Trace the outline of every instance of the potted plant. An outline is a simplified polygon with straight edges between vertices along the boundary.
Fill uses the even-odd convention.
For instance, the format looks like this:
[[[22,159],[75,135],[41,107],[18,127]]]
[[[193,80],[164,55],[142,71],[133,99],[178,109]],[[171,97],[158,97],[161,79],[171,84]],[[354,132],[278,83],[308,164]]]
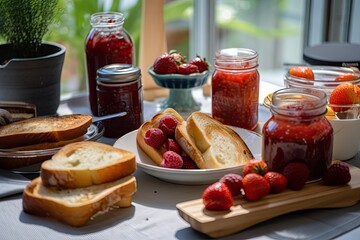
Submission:
[[[0,44],[0,101],[20,101],[35,104],[37,109],[37,115],[55,115],[60,102],[60,87],[61,75],[65,54],[65,47],[59,44],[47,42],[43,42],[43,37],[48,31],[49,25],[53,23],[56,15],[59,11],[58,0],[0,0],[0,36],[6,40],[6,44]]]

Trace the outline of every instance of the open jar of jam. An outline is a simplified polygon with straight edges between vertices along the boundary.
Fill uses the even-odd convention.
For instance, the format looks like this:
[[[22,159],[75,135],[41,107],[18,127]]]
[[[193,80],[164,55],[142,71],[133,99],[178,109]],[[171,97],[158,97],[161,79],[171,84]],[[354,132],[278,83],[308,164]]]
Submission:
[[[310,170],[309,181],[313,180],[317,180],[321,178],[332,161],[333,137],[333,129],[330,122],[325,118],[327,102],[327,97],[324,91],[314,89],[286,88],[274,92],[272,98],[270,107],[272,115],[263,127],[263,141],[262,148],[263,160],[266,161],[270,170],[282,173],[286,165],[291,162],[302,162],[306,164]]]
[[[249,49],[237,48],[219,50],[215,55],[215,70],[212,76],[212,117],[224,124],[247,129],[252,130],[257,127],[258,117],[259,81],[259,74],[257,69],[258,65],[258,56],[257,52]]]
[[[92,27],[86,39],[85,45],[86,61],[88,84],[90,108],[93,115],[98,116],[98,107],[96,91],[96,75],[98,69],[106,65],[116,63],[135,64],[135,53],[133,41],[130,35],[123,27],[123,25],[125,18],[122,13],[114,12],[103,12],[92,14],[90,22]]]
[[[144,120],[143,111],[143,100],[142,89],[141,72],[139,68],[128,64],[112,64],[100,68],[97,72],[97,87],[98,107],[99,117],[122,112],[128,113],[125,116],[112,118],[102,122],[105,128],[104,135],[106,137],[118,138],[131,131],[138,129]]]

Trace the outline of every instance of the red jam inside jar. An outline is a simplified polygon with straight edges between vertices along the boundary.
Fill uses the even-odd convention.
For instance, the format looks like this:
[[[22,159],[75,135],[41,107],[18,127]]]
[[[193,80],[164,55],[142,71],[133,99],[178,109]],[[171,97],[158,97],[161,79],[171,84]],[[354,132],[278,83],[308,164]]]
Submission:
[[[257,70],[258,62],[258,54],[254,51],[249,49],[234,48],[230,49],[224,49],[215,53],[215,70],[212,76],[212,114],[213,118],[227,125],[253,130],[257,127],[258,117],[259,79],[259,74]]]
[[[271,106],[272,117],[267,121],[263,127],[263,141],[262,150],[263,158],[267,163],[270,170],[282,173],[286,165],[291,162],[303,162],[308,166],[310,173],[308,180],[317,180],[321,178],[332,161],[333,137],[333,129],[330,122],[325,118],[327,101],[326,93],[322,91],[313,89],[281,89],[273,94]]]
[[[97,70],[104,66],[114,63],[134,64],[135,60],[133,40],[127,31],[123,28],[124,16],[120,13],[110,12],[108,13],[97,13],[92,15],[90,21],[92,28],[89,33],[86,40],[85,47],[87,71],[89,95],[90,106],[92,113],[96,116],[98,116],[98,107],[96,91],[96,78]]]
[[[117,138],[122,136],[131,131],[138,129],[144,121],[143,110],[143,98],[142,91],[141,72],[139,68],[128,64],[112,64],[103,67],[97,71],[98,76],[97,79],[97,84],[98,108],[99,116],[104,116],[121,112],[126,112],[126,116],[111,118],[102,122],[105,128],[104,135],[106,137]]]

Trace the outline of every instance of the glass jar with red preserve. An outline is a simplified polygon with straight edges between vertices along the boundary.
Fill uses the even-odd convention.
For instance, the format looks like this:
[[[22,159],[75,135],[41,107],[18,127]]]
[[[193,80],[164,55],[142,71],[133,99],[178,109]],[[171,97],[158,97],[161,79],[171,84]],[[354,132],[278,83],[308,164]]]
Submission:
[[[258,65],[258,56],[257,52],[250,49],[236,48],[218,50],[215,55],[215,70],[212,76],[212,117],[224,124],[252,130],[257,127],[258,119],[259,79],[259,74],[257,69]]]
[[[317,180],[321,178],[332,160],[333,138],[333,129],[330,123],[325,116],[327,109],[327,97],[324,91],[313,89],[288,88],[281,89],[273,93],[270,107],[272,115],[270,119],[264,124],[262,132],[263,134],[262,155],[264,161],[266,161],[270,170],[282,173],[287,164],[291,162],[302,162],[306,164],[310,171],[309,180]]]
[[[85,45],[86,61],[88,84],[90,108],[93,115],[98,116],[98,107],[96,91],[96,75],[98,69],[106,65],[116,63],[135,64],[135,53],[133,41],[129,33],[125,30],[123,26],[125,18],[122,13],[114,12],[102,12],[93,14],[90,21],[92,27],[86,39]]]
[[[141,72],[139,68],[135,66],[127,64],[110,64],[112,65],[107,65],[101,68],[97,71],[97,85],[98,107],[99,117],[122,112],[128,113],[125,116],[112,118],[107,120],[103,120],[103,124],[105,129],[104,134],[105,137],[118,138],[131,131],[138,129],[144,120],[143,111],[143,100],[142,89]]]

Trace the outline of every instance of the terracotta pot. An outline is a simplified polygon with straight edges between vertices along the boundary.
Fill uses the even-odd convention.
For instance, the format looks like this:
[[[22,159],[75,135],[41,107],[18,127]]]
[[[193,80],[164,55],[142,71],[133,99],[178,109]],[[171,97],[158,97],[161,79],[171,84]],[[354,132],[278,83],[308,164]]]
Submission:
[[[41,47],[42,56],[34,58],[15,58],[4,61],[4,56],[11,56],[11,46],[8,44],[0,44],[0,55],[2,59],[0,59],[0,101],[18,101],[31,103],[36,105],[38,116],[51,115],[55,115],[60,102],[60,89],[61,75],[65,54],[65,47],[59,44],[53,43],[43,43]]]

